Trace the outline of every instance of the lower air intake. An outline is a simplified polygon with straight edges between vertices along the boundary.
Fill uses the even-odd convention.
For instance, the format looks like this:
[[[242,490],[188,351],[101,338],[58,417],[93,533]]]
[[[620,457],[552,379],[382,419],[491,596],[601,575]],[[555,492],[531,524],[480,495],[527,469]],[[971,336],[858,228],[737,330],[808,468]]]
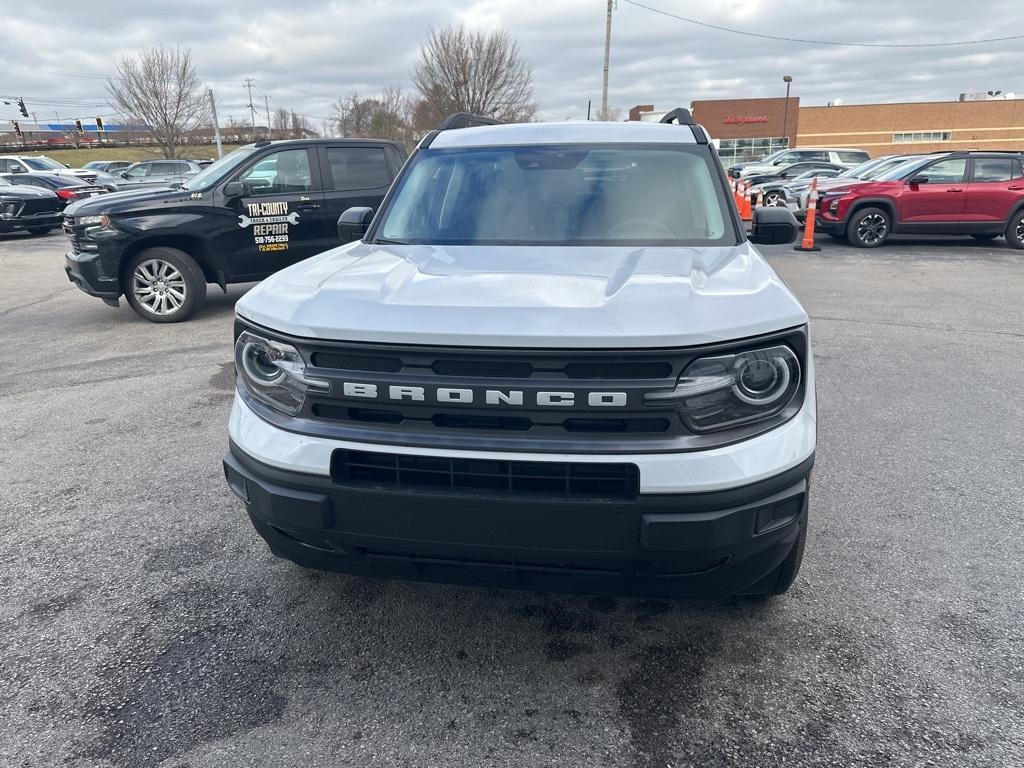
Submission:
[[[335,482],[347,485],[388,488],[426,489],[449,493],[500,496],[526,496],[571,499],[627,500],[636,498],[639,493],[639,471],[636,465],[624,463],[587,463],[511,461],[418,456],[337,449],[332,456],[332,476]]]

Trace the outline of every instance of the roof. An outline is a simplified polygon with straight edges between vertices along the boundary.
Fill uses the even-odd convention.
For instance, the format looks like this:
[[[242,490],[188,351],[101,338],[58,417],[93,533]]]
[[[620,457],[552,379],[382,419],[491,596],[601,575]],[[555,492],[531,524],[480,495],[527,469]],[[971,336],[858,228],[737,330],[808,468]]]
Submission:
[[[543,144],[617,143],[643,143],[696,144],[694,137],[689,125],[667,124],[640,122],[597,122],[576,121],[568,122],[506,124],[447,130],[437,133],[430,145],[431,148],[534,145]]]

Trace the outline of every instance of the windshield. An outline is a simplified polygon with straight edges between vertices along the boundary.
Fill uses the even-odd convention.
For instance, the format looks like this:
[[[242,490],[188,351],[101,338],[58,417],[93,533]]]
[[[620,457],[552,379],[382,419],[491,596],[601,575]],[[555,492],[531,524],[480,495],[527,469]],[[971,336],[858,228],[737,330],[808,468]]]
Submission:
[[[724,207],[716,187],[712,156],[695,147],[675,146],[668,148],[622,144],[603,146],[596,145],[507,147],[425,150],[417,152],[376,227],[375,236],[384,242],[427,244],[594,245],[709,245],[735,243],[735,236],[726,226]]]
[[[190,190],[200,190],[217,183],[229,174],[245,161],[257,149],[252,146],[246,146],[232,152],[210,165],[206,167],[183,183],[182,188]]]
[[[901,180],[912,172],[928,162],[935,159],[936,156],[932,156],[911,158],[898,163],[886,171],[873,176],[873,180],[878,181],[890,181]]]
[[[65,166],[58,162],[49,158],[40,156],[41,157],[30,157],[22,158],[22,161],[31,168],[35,170],[52,170],[57,169],[64,170]]]

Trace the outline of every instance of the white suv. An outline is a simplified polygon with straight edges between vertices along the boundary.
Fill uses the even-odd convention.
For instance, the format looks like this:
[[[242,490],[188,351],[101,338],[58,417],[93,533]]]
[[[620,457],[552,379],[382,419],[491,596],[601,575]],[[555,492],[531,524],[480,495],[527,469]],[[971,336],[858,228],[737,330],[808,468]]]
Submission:
[[[870,159],[869,153],[862,149],[845,148],[800,147],[802,148],[780,150],[767,156],[759,161],[737,164],[729,167],[729,175],[738,178],[778,170],[798,162],[821,162],[851,168]]]
[[[78,178],[91,183],[95,181],[98,174],[92,170],[71,168],[55,160],[44,155],[33,156],[19,155],[0,155],[0,174],[13,174],[37,171],[50,173],[56,175]]]
[[[814,372],[805,310],[751,243],[792,243],[797,222],[786,208],[758,209],[748,239],[706,132],[678,109],[656,124],[587,122],[508,125],[457,114],[421,141],[377,212],[357,207],[342,213],[338,230],[351,242],[273,274],[238,301],[235,334],[236,392],[224,465],[227,482],[274,553],[311,567],[372,575],[501,586],[660,596],[778,594],[792,585],[803,555],[816,431]]]

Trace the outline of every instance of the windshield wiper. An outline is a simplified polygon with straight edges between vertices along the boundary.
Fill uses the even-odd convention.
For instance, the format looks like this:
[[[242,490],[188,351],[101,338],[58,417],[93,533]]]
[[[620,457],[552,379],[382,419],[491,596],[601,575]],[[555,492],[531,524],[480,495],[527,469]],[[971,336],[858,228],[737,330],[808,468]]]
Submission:
[[[371,242],[374,244],[392,244],[405,245],[409,244],[408,241],[382,238],[378,237]]]

